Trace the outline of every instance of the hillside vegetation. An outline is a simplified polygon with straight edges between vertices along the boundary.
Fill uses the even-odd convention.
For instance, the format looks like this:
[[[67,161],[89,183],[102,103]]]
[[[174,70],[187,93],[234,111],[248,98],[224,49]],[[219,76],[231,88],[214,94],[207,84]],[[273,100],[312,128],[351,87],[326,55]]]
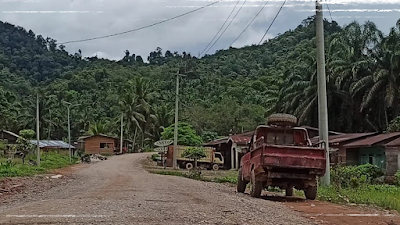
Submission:
[[[267,115],[274,112],[285,112],[295,114],[303,125],[318,126],[315,33],[314,17],[304,20],[296,29],[285,32],[259,46],[249,46],[239,49],[233,48],[222,50],[199,59],[186,52],[180,53],[157,48],[147,56],[147,63],[143,58],[126,50],[119,61],[112,61],[95,57],[82,57],[82,53],[69,53],[52,38],[46,38],[11,24],[0,22],[0,115],[0,127],[17,132],[22,129],[34,129],[36,116],[36,94],[40,96],[40,139],[61,139],[67,136],[67,109],[62,100],[78,105],[71,108],[71,126],[73,139],[85,133],[101,133],[118,135],[121,113],[123,113],[127,138],[137,140],[141,147],[160,139],[162,129],[173,123],[176,73],[185,74],[180,83],[180,121],[190,123],[205,142],[221,135],[226,135],[254,129],[259,124],[264,122]],[[371,21],[361,24],[354,22],[342,28],[337,23],[325,21],[326,63],[330,129],[344,132],[383,131],[399,113],[400,31],[399,22],[393,27],[389,35],[385,36]]]

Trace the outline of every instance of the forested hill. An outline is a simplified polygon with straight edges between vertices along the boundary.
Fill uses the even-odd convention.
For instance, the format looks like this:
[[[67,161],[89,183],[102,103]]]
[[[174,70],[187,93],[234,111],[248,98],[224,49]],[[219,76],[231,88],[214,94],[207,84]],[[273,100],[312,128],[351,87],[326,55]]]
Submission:
[[[11,24],[0,22],[0,74],[1,86],[0,127],[17,132],[22,129],[35,129],[36,92],[40,97],[40,135],[42,139],[48,138],[55,139],[65,138],[67,134],[67,118],[66,107],[62,100],[78,105],[71,108],[72,134],[74,138],[85,133],[99,133],[118,134],[121,109],[125,116],[127,138],[133,139],[135,133],[140,141],[149,143],[160,138],[161,129],[172,124],[175,95],[175,78],[177,72],[187,75],[180,80],[180,120],[191,124],[204,141],[223,135],[254,129],[257,125],[265,122],[265,116],[272,112],[289,112],[298,116],[302,125],[317,126],[317,116],[315,46],[314,18],[310,17],[302,22],[296,29],[285,32],[259,46],[250,46],[238,49],[232,48],[199,59],[186,52],[180,53],[159,48],[145,56],[137,56],[128,51],[121,53],[121,61],[112,61],[95,57],[83,58],[81,52],[69,53],[53,39],[44,37]],[[332,130],[350,132],[372,130],[384,130],[390,120],[398,114],[398,65],[395,60],[399,53],[399,31],[397,26],[387,38],[371,23],[362,24],[353,23],[344,28],[325,20],[329,111],[330,126]]]

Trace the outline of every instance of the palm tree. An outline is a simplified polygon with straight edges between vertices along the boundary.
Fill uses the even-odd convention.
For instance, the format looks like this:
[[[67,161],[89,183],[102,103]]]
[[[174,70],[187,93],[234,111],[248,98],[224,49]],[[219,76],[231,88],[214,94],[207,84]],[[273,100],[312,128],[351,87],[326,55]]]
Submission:
[[[96,123],[92,123],[89,127],[88,134],[91,135],[108,134],[109,131],[108,124],[103,122],[94,122]]]
[[[134,93],[138,104],[137,106],[138,108],[138,112],[143,115],[144,119],[140,121],[138,121],[141,132],[141,143],[143,149],[144,147],[144,143],[147,129],[150,125],[150,121],[149,119],[151,116],[151,106],[149,102],[152,100],[154,92],[150,91],[150,86],[149,82],[141,77],[137,77],[134,81],[133,86]]]
[[[381,124],[380,121],[375,121],[376,126],[381,130],[388,126],[389,121],[399,115],[400,91],[399,92],[400,78],[399,80],[400,72],[400,20],[398,20],[396,27],[392,28],[388,36],[384,38],[372,55],[376,65],[374,73],[361,79],[354,85],[353,90],[354,93],[361,93],[364,91],[363,99],[361,105],[361,110],[370,113],[375,111],[380,111],[378,115],[383,115],[384,119],[384,124]],[[391,116],[388,115],[388,108],[390,110]],[[377,102],[381,107],[377,108]]]
[[[124,95],[122,96],[120,101],[119,102],[120,108],[124,118],[126,118],[126,127],[130,130],[135,130],[133,140],[133,146],[135,146],[136,138],[138,130],[142,131],[142,126],[141,128],[140,123],[145,123],[146,121],[144,116],[141,112],[141,105],[139,104],[138,103],[134,93],[129,91]]]
[[[151,120],[150,131],[148,134],[154,142],[155,141],[160,140],[161,134],[165,127],[169,126],[170,125],[172,121],[173,111],[168,109],[166,105],[161,105],[163,106],[157,107],[154,109],[154,113],[150,116]]]

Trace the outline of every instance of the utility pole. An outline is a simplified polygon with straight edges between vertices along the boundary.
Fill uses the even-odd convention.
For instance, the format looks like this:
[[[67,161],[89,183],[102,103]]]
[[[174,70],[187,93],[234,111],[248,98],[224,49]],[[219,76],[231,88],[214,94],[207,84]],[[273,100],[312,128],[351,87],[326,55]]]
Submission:
[[[177,168],[177,157],[178,139],[178,108],[179,97],[178,99],[179,91],[179,78],[180,76],[184,76],[186,75],[179,74],[179,70],[176,76],[176,91],[175,110],[175,117],[174,136],[174,140],[173,159],[173,167],[174,169]]]
[[[40,138],[39,131],[39,93],[37,93],[37,99],[36,108],[37,106],[36,115],[36,125],[37,147],[37,166],[41,167],[40,166],[40,149],[39,142]]]
[[[122,150],[123,146],[122,148],[123,144],[123,113],[121,113],[121,135],[120,140],[121,138],[120,143],[120,152],[122,155]]]
[[[316,0],[316,28],[317,50],[317,71],[318,93],[318,104],[319,126],[319,135],[320,141],[325,150],[326,160],[326,172],[321,180],[323,185],[330,185],[330,167],[329,148],[328,121],[327,98],[326,86],[325,63],[324,33],[323,19],[322,6],[319,1],[321,0]]]
[[[72,163],[72,158],[71,145],[70,128],[70,107],[72,106],[76,106],[81,104],[77,104],[73,105],[70,103],[63,100],[63,102],[67,104],[67,108],[68,120],[68,135],[69,153],[70,163]]]
[[[67,105],[68,117],[68,135],[69,147],[68,145],[69,149],[69,153],[70,163],[72,163],[72,158],[71,147],[70,132],[70,105]]]

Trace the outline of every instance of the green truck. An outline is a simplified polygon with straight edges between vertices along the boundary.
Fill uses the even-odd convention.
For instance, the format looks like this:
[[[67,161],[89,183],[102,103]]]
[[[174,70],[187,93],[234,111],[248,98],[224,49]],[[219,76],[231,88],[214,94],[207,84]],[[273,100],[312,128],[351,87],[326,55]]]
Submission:
[[[197,163],[199,167],[207,168],[208,169],[217,170],[224,167],[224,158],[220,152],[216,152],[214,148],[208,147],[204,147],[206,153],[206,157],[198,160]],[[194,165],[194,160],[188,158],[182,157],[183,152],[188,148],[191,148],[188,146],[178,146],[177,157],[177,162],[178,164],[181,168],[192,169]],[[173,146],[171,146],[172,148],[173,150]]]

